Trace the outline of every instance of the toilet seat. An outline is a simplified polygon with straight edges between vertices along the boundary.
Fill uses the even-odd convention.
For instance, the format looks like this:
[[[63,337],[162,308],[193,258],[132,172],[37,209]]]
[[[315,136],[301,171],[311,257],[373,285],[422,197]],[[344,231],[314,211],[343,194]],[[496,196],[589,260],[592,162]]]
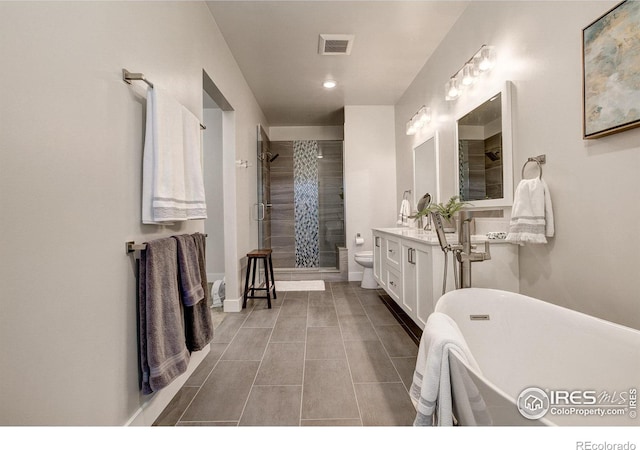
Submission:
[[[373,260],[373,251],[363,251],[361,252],[356,252],[354,257],[360,259],[365,260],[369,259]]]
[[[361,287],[367,289],[377,289],[377,283],[375,279],[373,274],[374,256],[373,251],[362,251],[354,254],[354,258],[356,263],[363,267],[363,276],[362,280]]]

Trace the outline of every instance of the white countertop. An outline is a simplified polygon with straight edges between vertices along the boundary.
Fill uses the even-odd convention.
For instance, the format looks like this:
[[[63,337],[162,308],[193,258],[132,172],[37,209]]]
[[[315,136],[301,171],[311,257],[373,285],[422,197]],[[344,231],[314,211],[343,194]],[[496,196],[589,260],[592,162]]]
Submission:
[[[394,235],[420,243],[423,243],[431,245],[439,245],[439,241],[435,231],[426,231],[422,229],[416,228],[400,227],[402,228],[373,228],[373,231]],[[503,239],[488,239],[486,235],[472,235],[471,240],[473,244],[482,243],[488,241],[492,244],[514,244]],[[458,243],[458,233],[446,233],[448,243],[453,244]]]

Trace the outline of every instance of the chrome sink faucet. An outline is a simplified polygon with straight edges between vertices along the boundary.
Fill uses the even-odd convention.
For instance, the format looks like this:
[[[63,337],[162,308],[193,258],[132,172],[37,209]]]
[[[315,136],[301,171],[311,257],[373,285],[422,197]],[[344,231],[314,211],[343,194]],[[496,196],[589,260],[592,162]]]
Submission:
[[[475,262],[479,262],[491,259],[490,248],[489,242],[485,240],[485,248],[484,252],[476,252],[472,250],[476,247],[471,244],[470,223],[472,219],[470,211],[461,210],[459,213],[460,226],[459,235],[459,245],[454,247],[456,258],[460,265],[459,278],[460,276],[459,285],[462,288],[470,288],[472,284],[471,273],[471,263]]]

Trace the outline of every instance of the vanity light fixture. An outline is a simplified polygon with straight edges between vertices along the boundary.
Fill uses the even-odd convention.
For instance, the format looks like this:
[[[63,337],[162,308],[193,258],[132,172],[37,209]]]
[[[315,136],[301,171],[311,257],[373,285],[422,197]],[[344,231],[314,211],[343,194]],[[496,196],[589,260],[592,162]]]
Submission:
[[[406,124],[406,135],[415,135],[419,129],[423,128],[426,125],[431,122],[431,109],[423,105]]]
[[[332,89],[336,87],[337,86],[337,82],[333,80],[327,80],[323,82],[323,87],[327,89]]]
[[[482,74],[491,70],[495,63],[495,57],[494,48],[490,46],[484,45],[449,79],[445,86],[446,100],[450,101],[459,98],[465,88],[474,84],[478,78]]]

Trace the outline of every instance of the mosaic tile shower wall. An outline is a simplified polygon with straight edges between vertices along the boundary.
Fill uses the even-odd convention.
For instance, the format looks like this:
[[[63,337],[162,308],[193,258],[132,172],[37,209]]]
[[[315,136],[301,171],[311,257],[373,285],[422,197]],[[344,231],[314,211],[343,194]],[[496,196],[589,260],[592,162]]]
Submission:
[[[318,141],[294,141],[293,146],[294,180],[294,209],[295,231],[295,268],[310,268],[319,266],[319,233],[318,208]]]

